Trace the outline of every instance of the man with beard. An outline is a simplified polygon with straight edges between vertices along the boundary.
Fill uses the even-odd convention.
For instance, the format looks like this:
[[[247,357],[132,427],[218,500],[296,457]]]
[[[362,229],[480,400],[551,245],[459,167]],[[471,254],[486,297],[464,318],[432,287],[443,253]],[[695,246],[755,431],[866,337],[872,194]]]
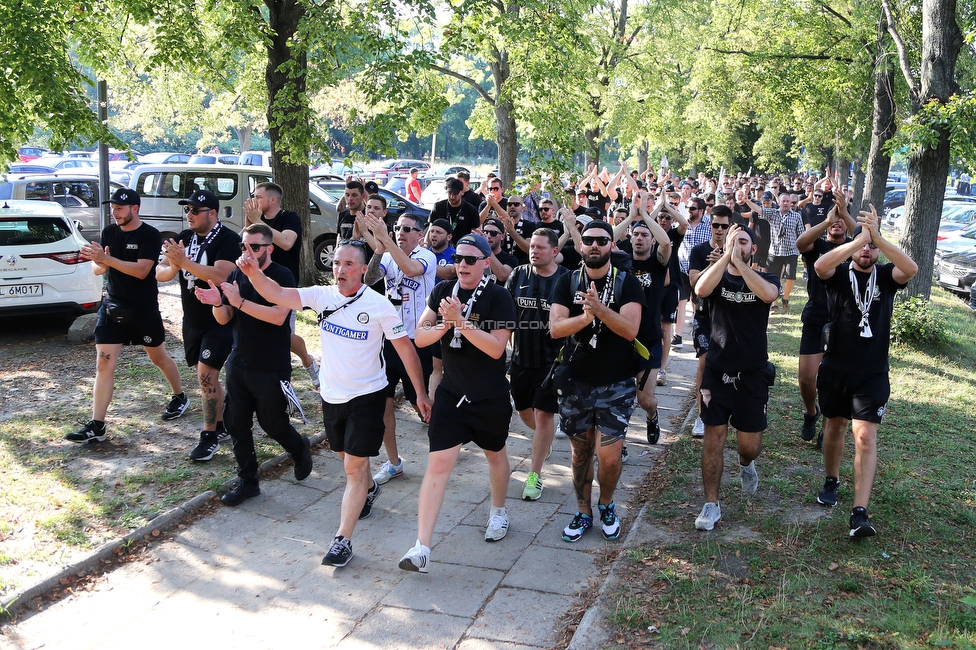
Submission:
[[[472,233],[459,240],[454,260],[458,279],[438,284],[431,294],[417,329],[417,346],[441,344],[445,376],[438,387],[428,429],[430,448],[427,467],[419,495],[417,544],[400,559],[399,566],[402,570],[428,572],[433,534],[449,481],[463,444],[474,442],[484,451],[489,467],[491,506],[485,537],[488,542],[499,541],[507,535],[508,523],[505,502],[511,471],[507,454],[507,440],[512,408],[509,395],[509,384],[505,376],[505,349],[511,333],[510,324],[515,318],[515,307],[510,294],[503,287],[490,282],[486,274],[491,248],[482,236]]]
[[[816,500],[827,507],[835,505],[838,497],[839,473],[847,425],[851,421],[855,444],[854,473],[854,495],[849,534],[852,538],[876,535],[867,513],[877,462],[877,434],[890,392],[888,359],[891,321],[895,294],[917,273],[918,267],[900,248],[886,240],[881,234],[875,208],[871,204],[869,212],[861,211],[853,241],[836,247],[819,258],[814,266],[826,289],[831,325],[817,381],[820,404],[824,416],[823,443],[826,480]],[[882,252],[891,262],[881,265],[876,264]]]
[[[557,279],[569,271],[554,262],[558,251],[558,237],[553,229],[539,228],[531,235],[529,250],[530,264],[517,266],[507,280],[506,287],[515,299],[517,319],[512,341],[513,350],[510,371],[512,396],[515,408],[525,425],[533,431],[531,463],[522,495],[523,500],[536,501],[542,496],[543,486],[541,475],[543,464],[550,451],[555,433],[554,416],[558,409],[556,396],[552,389],[542,387],[563,342],[552,338],[549,333],[550,297]]]
[[[500,219],[490,218],[483,223],[482,231],[490,246],[490,254],[489,265],[490,271],[498,283],[504,284],[515,267],[519,265],[518,258],[502,249],[502,244],[505,238],[505,227]]]
[[[387,232],[384,218],[386,213],[385,198],[374,194],[367,203],[367,214],[358,227],[375,253],[369,263],[364,282],[370,286],[381,279],[385,280],[386,295],[396,309],[410,340],[414,341],[416,328],[436,279],[437,260],[432,252],[420,246],[424,226],[415,216],[405,214],[400,216],[394,229],[396,241]],[[405,398],[419,411],[418,395],[410,385],[408,373],[391,341],[387,341],[383,348],[388,381],[384,419],[386,430],[384,445],[389,458],[373,477],[375,485],[383,485],[391,479],[403,477],[403,463],[399,456],[396,441],[396,425],[394,398],[397,386],[402,380]],[[416,352],[421,362],[425,393],[432,370],[431,349],[417,347]]]
[[[796,240],[805,232],[800,213],[792,209],[792,197],[784,193],[777,196],[778,208],[766,208],[749,201],[748,205],[770,225],[770,249],[772,253],[768,267],[768,272],[774,275],[782,281],[782,309],[784,313],[789,311],[789,300],[796,276],[796,265],[799,253],[796,247]]]
[[[684,237],[678,251],[679,266],[681,273],[679,287],[679,299],[675,323],[677,325],[670,344],[677,349],[681,349],[683,345],[682,333],[684,326],[686,310],[686,304],[691,295],[691,286],[688,274],[688,264],[691,250],[697,245],[707,242],[711,237],[710,217],[705,214],[705,201],[700,198],[690,198],[684,203],[688,224]],[[690,187],[686,184],[683,189]]]
[[[481,221],[478,214],[477,208],[462,200],[463,184],[459,179],[451,178],[446,181],[447,199],[436,202],[430,214],[430,221],[443,220],[447,221],[451,227],[455,242],[481,225]]]
[[[649,375],[660,368],[663,349],[663,332],[661,322],[661,307],[672,248],[672,242],[664,228],[655,220],[663,207],[663,198],[649,214],[647,208],[648,197],[646,191],[641,190],[636,193],[635,204],[642,220],[632,222],[630,233],[630,242],[632,250],[632,260],[631,271],[641,284],[644,294],[646,306],[637,338],[649,352],[649,358],[638,360],[638,372],[636,377],[638,402],[647,414],[647,440],[649,444],[656,444],[660,436],[660,427],[655,390],[656,383]]]
[[[288,415],[288,401],[284,389],[291,376],[289,308],[275,305],[261,296],[252,283],[254,278],[266,276],[276,281],[279,286],[294,287],[295,281],[289,269],[272,261],[273,235],[269,226],[260,223],[247,226],[242,232],[241,255],[234,270],[219,289],[213,281],[208,282],[209,289],[195,288],[196,297],[204,304],[211,306],[215,320],[221,324],[233,323],[234,346],[226,365],[227,395],[224,414],[226,429],[232,440],[239,481],[237,487],[220,497],[224,505],[235,506],[260,494],[258,470],[252,427],[255,413],[263,431],[282,446],[293,457],[295,479],[301,481],[310,474],[312,467],[309,438],[300,435],[291,424]]]
[[[522,217],[523,207],[523,198],[519,196],[508,197],[506,208],[507,214],[502,220],[506,233],[502,247],[507,253],[515,256],[520,264],[528,264],[528,251],[529,245],[528,241],[537,226]]]
[[[804,259],[805,268],[809,270],[807,290],[808,300],[801,314],[802,328],[799,352],[798,383],[804,406],[804,421],[800,433],[802,440],[811,441],[817,435],[816,428],[820,413],[817,403],[817,375],[823,357],[822,340],[822,329],[830,320],[825,289],[819,277],[812,271],[816,262],[821,256],[848,241],[848,232],[853,232],[856,225],[847,212],[845,199],[841,195],[824,220],[808,228],[797,241],[797,247]],[[822,436],[818,441],[818,448],[822,443]]]
[[[828,200],[826,196],[830,192],[820,189],[814,189],[811,195],[800,201],[797,207],[801,207],[801,214],[804,227],[808,229],[820,224],[826,219],[827,214],[833,206],[834,200]],[[837,194],[843,198],[842,192]]]
[[[569,357],[568,384],[561,392],[560,407],[561,428],[571,440],[573,482],[579,510],[563,532],[563,541],[576,542],[593,524],[591,497],[594,474],[593,457],[595,450],[599,466],[597,477],[600,488],[598,507],[603,535],[610,541],[620,535],[620,521],[616,514],[613,496],[621,472],[622,450],[637,391],[634,378],[637,371],[633,342],[639,331],[644,301],[640,283],[632,274],[616,271],[609,262],[613,245],[613,228],[604,221],[592,221],[580,232],[584,268],[565,275],[557,281],[551,298],[550,329],[553,338],[568,338],[566,353]]]
[[[435,255],[437,262],[436,283],[456,277],[452,259],[456,249],[450,244],[453,240],[453,229],[451,223],[444,219],[438,219],[431,222],[425,237],[428,249]]]
[[[356,225],[356,218],[365,214],[365,201],[366,197],[364,185],[358,181],[352,180],[346,183],[343,199],[346,207],[337,214],[337,227],[340,240],[359,239],[363,236]]]
[[[562,222],[556,218],[556,207],[554,201],[548,198],[542,198],[539,203],[539,208],[540,221],[538,226],[553,230],[560,238],[565,231],[565,228]]]
[[[236,267],[235,262],[240,254],[240,237],[219,221],[219,200],[210,191],[197,191],[188,199],[179,202],[184,208],[189,227],[179,235],[176,241],[171,239],[163,244],[163,255],[156,271],[156,281],[167,282],[178,276],[183,310],[183,334],[186,362],[191,368],[195,366],[202,399],[204,424],[199,443],[188,455],[194,461],[210,461],[219,447],[219,440],[227,436],[223,421],[224,392],[219,377],[221,369],[230,353],[233,343],[232,327],[217,323],[211,309],[197,299],[194,292],[195,287],[207,288],[207,281],[221,284]]]
[[[778,277],[753,271],[750,264],[755,248],[753,233],[747,228],[732,226],[726,234],[724,252],[699,276],[695,289],[697,295],[706,301],[712,327],[701,385],[702,419],[706,427],[701,459],[702,476],[706,503],[694,524],[698,530],[712,530],[722,516],[718,497],[724,466],[724,449],[730,422],[736,429],[742,490],[749,495],[756,494],[759,479],[754,462],[762,448],[762,433],[767,426],[766,409],[771,378],[767,349],[768,306],[778,297]]]
[[[65,436],[66,440],[82,444],[101,441],[106,435],[105,417],[114,391],[114,375],[123,345],[141,344],[152,362],[160,369],[170,385],[174,396],[161,416],[165,420],[179,418],[188,407],[188,401],[183,391],[178,366],[165,350],[165,331],[159,310],[157,281],[153,272],[161,250],[162,240],[159,232],[151,226],[142,222],[139,216],[140,196],[132,189],[120,187],[106,203],[110,203],[113,222],[103,229],[99,243],[91,242],[82,247],[80,256],[91,263],[92,272],[96,275],[108,274],[106,296],[99,310],[95,329],[96,371],[93,393],[92,418],[84,427]]]
[[[457,174],[457,178],[461,181],[463,185],[461,197],[464,202],[469,204],[477,210],[481,202],[481,195],[470,188],[470,174],[466,171],[459,171]]]

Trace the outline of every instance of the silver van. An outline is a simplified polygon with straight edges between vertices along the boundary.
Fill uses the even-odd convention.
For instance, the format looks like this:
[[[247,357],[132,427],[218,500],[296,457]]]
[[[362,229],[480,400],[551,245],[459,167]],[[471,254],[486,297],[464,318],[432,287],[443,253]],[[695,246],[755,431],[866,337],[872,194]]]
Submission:
[[[100,237],[100,222],[99,185],[97,176],[81,174],[75,171],[51,174],[9,174],[4,182],[0,184],[0,199],[52,201],[61,205],[70,218],[80,223],[82,235],[90,241],[98,241]],[[109,195],[123,186],[118,183],[110,181]]]
[[[141,196],[140,218],[159,230],[165,239],[173,238],[188,227],[180,201],[198,190],[209,190],[218,197],[221,207],[221,221],[238,233],[245,226],[244,203],[252,194],[258,184],[272,180],[271,168],[242,165],[221,165],[155,164],[138,166],[133,172],[130,185]],[[336,238],[337,213],[335,201],[315,184],[310,184],[311,233],[307,233],[316,249],[333,250]],[[317,253],[316,262],[319,269],[331,271],[331,260],[322,260]],[[290,206],[286,195],[283,202],[286,209]]]

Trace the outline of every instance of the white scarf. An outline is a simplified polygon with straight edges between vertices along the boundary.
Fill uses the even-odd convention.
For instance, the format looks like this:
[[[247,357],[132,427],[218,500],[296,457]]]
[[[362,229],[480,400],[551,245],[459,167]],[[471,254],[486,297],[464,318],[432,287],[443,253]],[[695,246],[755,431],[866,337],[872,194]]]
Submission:
[[[852,291],[856,305],[861,310],[861,317],[859,325],[860,329],[860,336],[863,338],[872,338],[873,336],[869,323],[869,316],[871,305],[875,290],[876,285],[877,265],[873,266],[869,277],[867,281],[863,296],[859,293],[854,268],[853,262],[849,268],[849,274]]]
[[[468,300],[461,314],[462,320],[468,320],[472,308],[483,290],[487,285],[489,281],[489,276],[483,275],[473,294]],[[456,349],[461,348],[461,332],[460,328],[455,327],[450,347]],[[452,295],[456,298],[460,285],[460,280],[454,284]]]

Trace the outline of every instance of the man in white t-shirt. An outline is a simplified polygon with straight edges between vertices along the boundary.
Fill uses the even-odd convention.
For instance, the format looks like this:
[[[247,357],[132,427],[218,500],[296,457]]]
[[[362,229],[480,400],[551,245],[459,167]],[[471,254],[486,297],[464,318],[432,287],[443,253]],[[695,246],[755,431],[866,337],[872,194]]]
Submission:
[[[372,195],[368,201],[366,215],[360,220],[359,229],[368,244],[376,253],[369,262],[364,281],[371,286],[380,279],[385,279],[386,295],[397,311],[406,329],[407,336],[413,341],[418,320],[424,310],[428,296],[436,283],[437,257],[433,252],[421,246],[425,224],[414,216],[402,215],[395,224],[393,237],[388,233],[385,225],[386,209],[385,199],[379,195]],[[391,479],[403,476],[403,463],[398,454],[394,402],[396,388],[402,379],[405,397],[417,408],[417,396],[410,384],[408,375],[393,347],[388,342],[385,347],[387,385],[384,418],[386,429],[383,444],[389,458],[372,478],[378,484],[384,484]],[[423,372],[424,386],[428,386],[433,367],[432,348],[416,348]]]
[[[403,325],[389,301],[362,283],[367,264],[363,242],[356,241],[340,246],[336,251],[333,263],[334,285],[285,289],[259,272],[249,276],[253,286],[269,302],[294,309],[313,309],[318,315],[322,357],[320,394],[323,401],[324,424],[330,447],[342,457],[347,480],[341,508],[340,524],[323,564],[338,567],[345,566],[352,557],[351,537],[357,520],[368,517],[374,501],[381,491],[369,475],[369,457],[378,455],[384,432],[382,415],[387,381],[382,352],[385,339],[389,339],[406,369],[417,395],[417,407],[424,421],[430,417],[431,404],[424,387],[420,361]]]

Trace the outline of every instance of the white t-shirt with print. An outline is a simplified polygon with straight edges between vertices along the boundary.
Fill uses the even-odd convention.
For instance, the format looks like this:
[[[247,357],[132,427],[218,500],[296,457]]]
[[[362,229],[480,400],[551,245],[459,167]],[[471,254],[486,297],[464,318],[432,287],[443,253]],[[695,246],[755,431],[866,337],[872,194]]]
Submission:
[[[383,254],[380,265],[385,277],[387,296],[393,300],[402,301],[397,309],[406,329],[407,334],[411,339],[415,338],[416,326],[426,306],[427,299],[436,282],[437,256],[430,250],[417,246],[408,256],[418,261],[424,266],[424,274],[411,278],[400,269],[389,252]]]
[[[401,338],[407,335],[403,324],[391,303],[383,296],[367,287],[363,287],[359,299],[343,296],[335,286],[311,286],[298,289],[304,308],[314,310],[319,316],[319,329],[322,361],[319,372],[321,397],[329,404],[343,404],[356,397],[376,392],[386,387],[387,382],[383,350],[384,340]],[[337,310],[324,320],[322,312]]]

